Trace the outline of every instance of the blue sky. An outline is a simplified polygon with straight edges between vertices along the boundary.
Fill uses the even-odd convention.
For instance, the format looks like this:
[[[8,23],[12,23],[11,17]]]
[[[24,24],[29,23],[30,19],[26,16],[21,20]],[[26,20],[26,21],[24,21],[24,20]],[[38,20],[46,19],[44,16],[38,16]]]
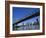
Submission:
[[[13,17],[13,23],[20,19],[33,14],[40,11],[40,9],[38,8],[29,8],[17,7],[13,7],[13,14],[12,19]],[[36,19],[35,17],[34,19]],[[30,19],[30,21],[31,21],[31,20]]]

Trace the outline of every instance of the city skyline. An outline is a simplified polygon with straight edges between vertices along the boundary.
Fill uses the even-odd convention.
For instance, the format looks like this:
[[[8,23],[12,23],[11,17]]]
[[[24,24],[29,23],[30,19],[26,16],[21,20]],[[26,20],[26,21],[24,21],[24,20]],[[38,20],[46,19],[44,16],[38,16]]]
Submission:
[[[36,16],[38,17],[35,17],[31,19],[29,19],[20,23],[16,24],[19,26],[23,24],[24,22],[24,24],[28,23],[37,22],[36,20],[37,18],[39,22],[40,20],[40,16]],[[35,19],[34,20],[34,18],[35,18]]]

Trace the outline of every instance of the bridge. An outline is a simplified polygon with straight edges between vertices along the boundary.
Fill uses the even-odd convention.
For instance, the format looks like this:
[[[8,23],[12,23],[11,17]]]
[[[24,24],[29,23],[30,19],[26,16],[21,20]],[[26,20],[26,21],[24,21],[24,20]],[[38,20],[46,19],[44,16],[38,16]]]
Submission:
[[[39,16],[40,16],[40,12],[36,12],[38,13],[33,14],[22,19],[13,24],[14,25],[20,23],[29,19],[32,18]]]

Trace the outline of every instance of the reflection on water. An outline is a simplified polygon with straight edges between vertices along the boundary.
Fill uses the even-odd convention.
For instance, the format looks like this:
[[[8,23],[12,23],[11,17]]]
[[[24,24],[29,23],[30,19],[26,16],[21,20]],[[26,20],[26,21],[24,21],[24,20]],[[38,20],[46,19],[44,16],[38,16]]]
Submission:
[[[30,26],[28,25],[24,25],[26,26],[21,26],[19,27],[18,25],[18,29],[16,26],[15,30],[39,30],[39,25],[33,25],[35,26],[31,25]]]

